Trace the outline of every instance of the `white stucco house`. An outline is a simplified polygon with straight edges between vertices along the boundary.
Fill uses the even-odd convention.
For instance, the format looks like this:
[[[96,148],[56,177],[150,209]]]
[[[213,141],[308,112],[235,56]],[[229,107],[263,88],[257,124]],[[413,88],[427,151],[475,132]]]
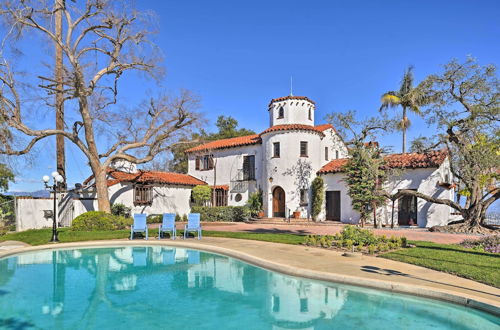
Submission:
[[[359,213],[353,210],[346,186],[343,180],[342,166],[347,161],[348,151],[342,139],[331,124],[315,125],[315,103],[307,97],[297,96],[287,96],[271,100],[268,107],[269,127],[259,134],[213,141],[187,150],[189,162],[188,174],[215,187],[217,205],[245,205],[250,195],[260,189],[263,193],[263,206],[266,217],[287,217],[293,212],[300,212],[300,218],[310,218],[310,184],[317,175],[323,176],[325,184],[325,200],[323,210],[319,217],[320,220],[331,220],[346,223],[357,223],[360,217]],[[454,199],[454,193],[451,188],[452,176],[446,151],[435,151],[424,154],[412,153],[385,155],[387,166],[401,169],[397,177],[389,178],[385,188],[392,193],[400,189],[411,189],[440,198]],[[377,211],[378,220],[387,225],[393,221],[397,225],[417,225],[421,227],[428,227],[447,224],[451,217],[451,210],[448,206],[434,204],[415,198],[405,197],[395,202],[394,210],[391,202]]]

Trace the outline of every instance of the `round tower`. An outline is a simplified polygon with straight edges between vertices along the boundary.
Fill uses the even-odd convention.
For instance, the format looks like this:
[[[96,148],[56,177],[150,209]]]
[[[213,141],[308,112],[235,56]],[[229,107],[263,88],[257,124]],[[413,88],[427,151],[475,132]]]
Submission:
[[[314,126],[314,122],[315,102],[306,97],[302,96],[287,96],[274,99],[271,100],[268,107],[270,122],[270,127],[278,125],[296,124],[309,125]]]

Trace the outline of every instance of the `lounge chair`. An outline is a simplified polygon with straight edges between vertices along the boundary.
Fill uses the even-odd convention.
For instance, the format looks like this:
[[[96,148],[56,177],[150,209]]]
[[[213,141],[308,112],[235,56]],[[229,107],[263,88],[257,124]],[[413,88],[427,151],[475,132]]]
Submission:
[[[145,239],[148,240],[148,231],[147,220],[146,222],[147,215],[145,214],[134,214],[133,217],[133,224],[131,227],[131,232],[130,239],[132,240],[134,236],[134,233],[139,233],[137,232],[145,233]]]
[[[188,217],[188,222],[185,226],[184,231],[184,238],[185,240],[189,232],[197,232],[198,234],[198,239],[201,239],[202,235],[202,229],[200,223],[200,214],[198,213],[190,213]]]
[[[177,238],[176,237],[175,214],[171,213],[164,213],[162,223],[159,228],[159,234],[158,239],[162,238],[162,234],[166,232],[171,232],[171,238],[173,239]]]

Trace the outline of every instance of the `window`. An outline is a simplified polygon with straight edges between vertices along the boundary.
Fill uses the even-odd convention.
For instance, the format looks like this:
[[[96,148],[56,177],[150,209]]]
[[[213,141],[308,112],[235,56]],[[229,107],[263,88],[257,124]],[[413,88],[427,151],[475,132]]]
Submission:
[[[236,202],[240,202],[242,200],[242,196],[239,192],[237,195],[236,193],[235,200]]]
[[[309,109],[308,114],[308,119],[311,120],[312,120],[312,114],[311,109]]]
[[[213,155],[203,155],[205,156],[200,156],[196,157],[195,164],[195,169],[198,170],[209,170],[214,168],[214,164]]]
[[[152,204],[153,194],[152,186],[140,185],[135,185],[134,190],[134,205],[150,205]]]
[[[336,149],[335,154],[336,159],[340,158],[339,157],[339,151],[337,150]]]
[[[308,142],[304,141],[301,141],[300,144],[300,156],[303,157],[308,157]]]
[[[243,161],[243,180],[247,181],[248,180],[255,180],[255,157],[254,155],[250,155],[248,156],[244,156]]]
[[[225,189],[221,188],[217,188],[213,190],[212,193],[215,193],[215,206],[227,206],[228,202],[228,191]]]
[[[273,145],[273,157],[275,158],[279,158],[280,156],[280,143],[278,142],[274,142]]]
[[[308,189],[301,189],[300,192],[300,205],[303,206],[308,204]]]
[[[284,110],[282,106],[280,106],[278,110],[278,115],[277,119],[285,118],[284,117]]]
[[[328,147],[325,147],[325,160],[328,161],[329,160],[328,153]]]
[[[308,312],[308,299],[306,298],[301,298],[300,301],[300,312]]]

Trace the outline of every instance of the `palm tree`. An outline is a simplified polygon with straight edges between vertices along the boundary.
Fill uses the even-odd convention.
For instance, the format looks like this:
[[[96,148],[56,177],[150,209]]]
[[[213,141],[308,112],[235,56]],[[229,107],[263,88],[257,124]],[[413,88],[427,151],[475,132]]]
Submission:
[[[388,108],[394,108],[400,106],[402,107],[403,111],[402,119],[398,123],[398,128],[403,132],[402,152],[406,153],[406,130],[410,127],[411,123],[407,116],[407,111],[410,111],[418,115],[421,115],[420,106],[424,105],[424,98],[417,88],[413,88],[413,66],[409,66],[404,74],[399,91],[390,91],[383,94],[381,98],[381,103],[380,112]]]

